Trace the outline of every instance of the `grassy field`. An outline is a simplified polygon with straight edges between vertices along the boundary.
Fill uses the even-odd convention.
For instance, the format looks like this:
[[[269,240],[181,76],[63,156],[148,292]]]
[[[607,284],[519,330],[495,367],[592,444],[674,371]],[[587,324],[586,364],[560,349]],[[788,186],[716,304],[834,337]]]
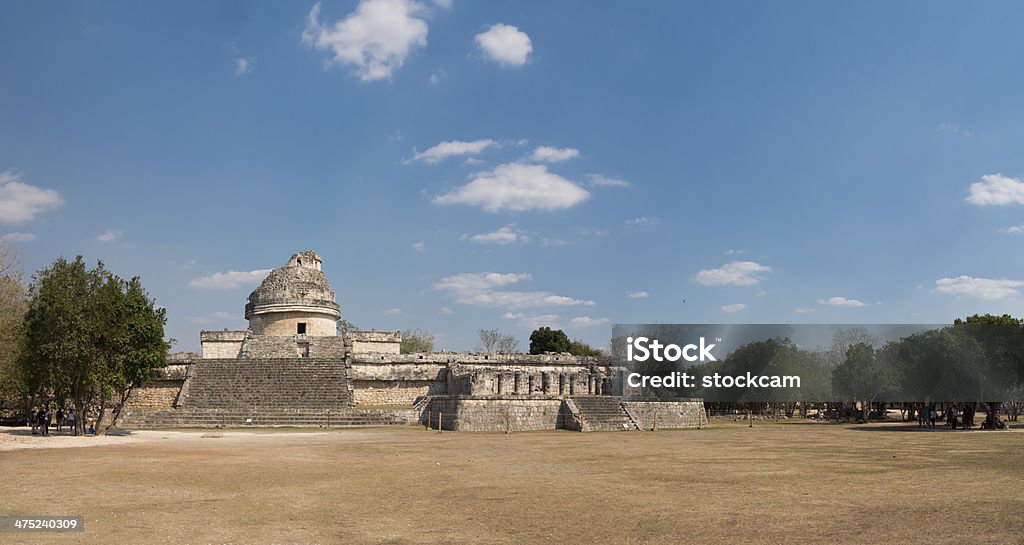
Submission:
[[[46,534],[0,533],[1,543],[295,543],[559,543],[1024,543],[1024,432],[975,432],[923,431],[896,424],[861,425],[738,423],[719,422],[707,430],[612,433],[539,432],[508,435],[428,432],[414,428],[288,433],[141,431],[123,442],[85,448],[18,449],[0,452],[2,515],[81,514],[87,520],[85,533]]]

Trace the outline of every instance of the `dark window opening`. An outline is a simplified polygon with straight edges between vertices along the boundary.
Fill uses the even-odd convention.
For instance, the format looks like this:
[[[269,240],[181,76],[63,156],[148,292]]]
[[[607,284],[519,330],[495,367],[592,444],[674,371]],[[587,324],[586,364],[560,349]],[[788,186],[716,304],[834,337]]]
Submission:
[[[297,326],[297,334],[306,334],[306,323],[298,323]]]

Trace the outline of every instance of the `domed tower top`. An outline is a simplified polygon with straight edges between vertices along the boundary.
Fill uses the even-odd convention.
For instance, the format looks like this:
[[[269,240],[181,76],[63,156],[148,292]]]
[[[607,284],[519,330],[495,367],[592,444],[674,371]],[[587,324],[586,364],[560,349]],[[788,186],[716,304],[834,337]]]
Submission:
[[[250,323],[250,328],[255,335],[289,336],[293,335],[336,336],[336,320],[340,318],[340,308],[335,299],[335,294],[326,278],[321,271],[322,260],[314,250],[295,253],[284,266],[273,270],[249,296],[245,309],[245,317]]]

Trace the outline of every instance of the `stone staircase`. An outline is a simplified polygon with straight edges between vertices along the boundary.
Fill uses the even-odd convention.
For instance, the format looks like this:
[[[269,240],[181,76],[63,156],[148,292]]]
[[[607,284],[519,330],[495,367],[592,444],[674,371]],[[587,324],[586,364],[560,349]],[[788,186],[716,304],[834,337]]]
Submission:
[[[338,411],[349,409],[352,405],[348,370],[343,360],[310,358],[275,358],[269,359],[202,359],[193,364],[177,405],[179,409],[214,410],[239,414],[285,414],[289,411]]]
[[[216,427],[275,426],[360,427],[415,424],[419,418],[415,410],[357,409],[352,407],[352,391],[348,368],[342,358],[291,358],[263,359],[199,359],[190,367],[174,409],[128,408],[122,416],[121,426],[132,428],[161,427]]]
[[[636,423],[623,406],[621,397],[615,396],[591,396],[572,396],[571,400],[579,414],[575,415],[578,419],[582,415],[583,431],[631,431],[640,429]]]
[[[215,409],[183,408],[171,410],[163,409],[126,409],[119,426],[126,428],[220,427],[234,428],[247,427],[321,427],[325,428],[374,427],[417,424],[418,414],[413,410],[359,409],[325,410],[307,409],[278,409],[255,411],[248,411],[232,409]]]

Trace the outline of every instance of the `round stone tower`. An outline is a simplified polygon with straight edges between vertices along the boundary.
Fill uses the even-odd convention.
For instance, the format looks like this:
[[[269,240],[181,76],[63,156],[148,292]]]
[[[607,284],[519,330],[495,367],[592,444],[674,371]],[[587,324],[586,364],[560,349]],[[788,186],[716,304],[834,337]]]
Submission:
[[[321,258],[314,250],[295,253],[283,267],[273,270],[249,296],[245,309],[245,317],[249,322],[249,327],[254,335],[287,336],[298,335],[319,336],[336,336],[336,322],[340,317],[340,309],[335,300],[335,295],[321,269]]]

